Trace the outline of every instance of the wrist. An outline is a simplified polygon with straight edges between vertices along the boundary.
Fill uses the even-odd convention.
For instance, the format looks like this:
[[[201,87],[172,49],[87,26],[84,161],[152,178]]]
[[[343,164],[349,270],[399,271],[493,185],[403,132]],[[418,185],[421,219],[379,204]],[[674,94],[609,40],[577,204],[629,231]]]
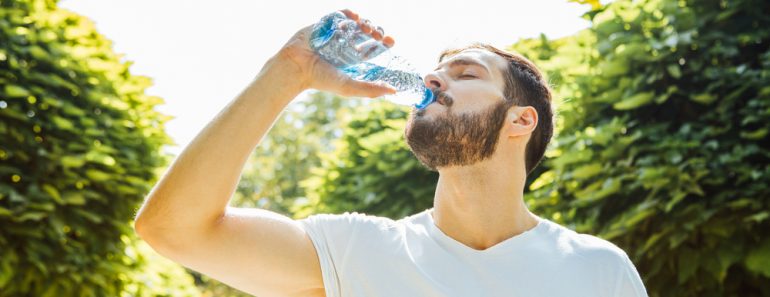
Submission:
[[[268,60],[252,81],[252,85],[259,85],[259,89],[268,90],[279,98],[289,101],[308,88],[306,83],[301,79],[301,75],[285,62],[273,57]]]
[[[270,58],[265,64],[260,72],[260,75],[269,75],[284,81],[284,85],[294,90],[298,93],[311,88],[310,72],[306,64],[306,57],[296,57],[298,54],[291,50],[283,49]]]

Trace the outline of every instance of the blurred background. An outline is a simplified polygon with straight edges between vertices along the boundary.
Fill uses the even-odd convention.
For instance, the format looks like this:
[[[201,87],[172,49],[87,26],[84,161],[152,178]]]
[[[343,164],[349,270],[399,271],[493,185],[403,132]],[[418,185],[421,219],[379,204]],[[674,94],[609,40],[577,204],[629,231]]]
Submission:
[[[253,78],[267,59],[298,29],[337,9],[350,8],[381,26],[397,40],[394,50],[423,72],[435,66],[440,50],[478,41],[524,54],[543,70],[556,93],[557,126],[544,162],[526,179],[525,200],[534,213],[580,232],[598,235],[622,247],[635,263],[651,296],[770,296],[770,140],[770,3],[763,0],[712,1],[702,0],[596,1],[474,1],[472,5],[458,1],[425,1],[419,2],[301,1],[168,1],[0,0],[0,296],[249,296],[161,257],[134,235],[132,219],[145,196],[176,155]],[[408,109],[379,100],[340,97],[310,90],[299,96],[285,111],[248,161],[230,205],[268,209],[297,219],[316,213],[363,212],[397,219],[431,207],[437,175],[421,166],[409,151],[402,137]]]

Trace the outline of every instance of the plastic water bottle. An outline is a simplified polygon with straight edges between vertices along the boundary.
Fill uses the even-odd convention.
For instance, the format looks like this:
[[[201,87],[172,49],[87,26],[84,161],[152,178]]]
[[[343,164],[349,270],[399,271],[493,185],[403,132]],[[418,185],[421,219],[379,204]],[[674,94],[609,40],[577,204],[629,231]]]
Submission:
[[[421,76],[417,72],[405,59],[392,55],[383,44],[362,31],[354,21],[345,22],[348,18],[341,12],[337,11],[323,17],[319,22],[314,25],[310,40],[310,47],[323,59],[339,69],[347,75],[356,80],[386,82],[397,89],[397,94],[387,95],[384,98],[394,103],[404,105],[411,105],[421,109],[435,101],[433,92],[426,87]]]

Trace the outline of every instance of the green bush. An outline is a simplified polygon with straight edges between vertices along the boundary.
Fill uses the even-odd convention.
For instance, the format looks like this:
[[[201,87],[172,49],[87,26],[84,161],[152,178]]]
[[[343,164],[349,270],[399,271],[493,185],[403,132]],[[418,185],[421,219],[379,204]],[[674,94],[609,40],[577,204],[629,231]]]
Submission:
[[[167,164],[168,157],[160,154],[160,147],[171,142],[163,130],[163,123],[169,118],[153,110],[163,100],[143,94],[151,82],[149,78],[131,75],[129,71],[130,62],[120,62],[121,57],[112,51],[110,42],[94,30],[93,23],[83,17],[56,7],[56,1],[32,0],[0,1],[0,140],[0,289],[0,296],[148,296],[195,295],[191,280],[180,268],[157,262],[154,255],[137,241],[130,224],[136,209],[156,179],[158,168]],[[167,292],[168,288],[192,287],[173,294]]]

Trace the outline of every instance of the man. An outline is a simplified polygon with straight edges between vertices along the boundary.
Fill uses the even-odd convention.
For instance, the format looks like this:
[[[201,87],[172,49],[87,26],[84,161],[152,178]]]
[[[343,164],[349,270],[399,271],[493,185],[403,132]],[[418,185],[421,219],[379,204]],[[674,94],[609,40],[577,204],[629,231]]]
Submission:
[[[183,152],[152,191],[136,218],[136,232],[162,255],[241,290],[260,296],[647,296],[639,276],[627,255],[613,244],[589,235],[580,235],[529,212],[522,198],[526,175],[540,160],[552,134],[551,94],[538,69],[523,57],[481,45],[444,53],[435,71],[425,77],[425,83],[437,94],[437,102],[411,114],[405,133],[409,146],[422,163],[440,173],[433,208],[397,221],[356,213],[315,215],[298,221],[264,210],[226,207],[235,188],[244,162],[285,106],[304,89],[313,88],[350,96],[374,97],[395,92],[389,85],[351,80],[317,57],[308,47],[309,26],[296,33],[276,55],[267,62],[252,83],[213,120]],[[394,40],[354,13],[346,10],[346,16],[360,25],[365,32],[389,47]]]

